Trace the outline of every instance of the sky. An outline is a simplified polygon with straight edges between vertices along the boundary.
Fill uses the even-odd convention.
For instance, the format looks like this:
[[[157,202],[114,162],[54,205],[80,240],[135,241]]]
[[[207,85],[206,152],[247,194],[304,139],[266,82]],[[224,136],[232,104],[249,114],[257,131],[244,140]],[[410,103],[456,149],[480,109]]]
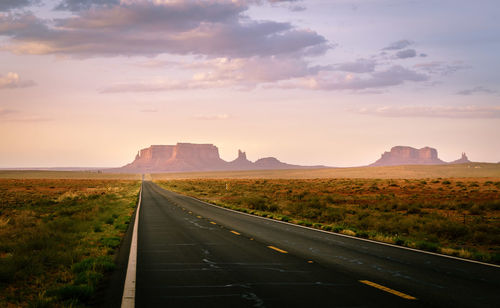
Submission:
[[[500,4],[495,0],[188,0],[0,0],[0,168],[26,167],[109,167],[120,166],[132,161],[138,150],[153,144],[174,144],[178,142],[211,143],[218,146],[222,159],[234,160],[238,149],[244,150],[251,161],[270,155],[292,164],[339,166],[361,166],[373,162],[393,146],[434,147],[442,160],[453,161],[465,151],[471,161],[500,162]]]

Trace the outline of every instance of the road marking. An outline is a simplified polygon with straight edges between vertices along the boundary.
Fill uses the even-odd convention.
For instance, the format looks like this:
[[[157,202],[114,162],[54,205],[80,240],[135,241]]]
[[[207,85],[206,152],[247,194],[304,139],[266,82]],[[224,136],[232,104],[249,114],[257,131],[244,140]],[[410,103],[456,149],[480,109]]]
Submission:
[[[141,186],[134,224],[133,229],[127,269],[122,298],[121,308],[134,308],[135,306],[136,277],[137,257],[137,239],[139,215],[141,205],[142,195],[142,182]]]
[[[210,223],[214,225],[216,225],[216,223],[212,221]]]
[[[468,259],[431,252],[420,250],[413,248],[392,244],[377,241],[368,239],[355,237],[335,232],[322,230],[296,224],[284,221],[277,220],[266,217],[263,217],[239,211],[222,207],[214,204],[209,203],[191,196],[183,195],[188,198],[194,200],[212,207],[218,208],[222,210],[228,211],[248,216],[273,222],[278,223],[289,225],[295,227],[306,229],[317,232],[321,232],[327,234],[335,236],[344,237],[359,241],[363,241],[368,242],[379,245],[388,246],[399,249],[402,249],[424,254],[432,255],[440,257],[459,260],[465,262],[474,263],[492,267],[500,268],[500,265],[487,263]]]
[[[196,216],[198,218],[202,218],[202,216],[198,216],[200,215]]]
[[[359,280],[359,282],[376,288],[392,294],[409,300],[415,300],[418,299],[414,297],[404,293],[394,290],[389,288],[367,280]]]
[[[289,252],[286,251],[273,246],[266,246],[271,249],[272,249],[281,253],[285,253],[285,254]]]
[[[230,232],[236,235],[240,235],[241,234],[235,231],[231,230]]]

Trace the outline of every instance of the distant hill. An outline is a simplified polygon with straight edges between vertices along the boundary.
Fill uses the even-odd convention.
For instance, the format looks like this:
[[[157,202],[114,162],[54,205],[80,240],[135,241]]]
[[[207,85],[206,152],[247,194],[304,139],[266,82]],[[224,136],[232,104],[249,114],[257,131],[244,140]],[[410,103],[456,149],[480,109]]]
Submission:
[[[140,150],[132,162],[120,168],[107,169],[106,172],[148,173],[172,172],[217,171],[244,170],[304,169],[311,168],[325,168],[325,166],[301,166],[284,163],[273,157],[262,158],[254,162],[247,159],[245,152],[238,150],[238,156],[235,160],[228,162],[220,158],[218,148],[212,144],[177,143],[176,145],[154,145]]]
[[[454,164],[470,163],[470,162],[465,153],[463,153],[461,158],[451,162],[447,163],[438,158],[438,153],[436,149],[430,147],[426,147],[419,149],[407,146],[395,146],[388,152],[384,152],[377,161],[368,166],[387,166],[410,165],[431,165]]]

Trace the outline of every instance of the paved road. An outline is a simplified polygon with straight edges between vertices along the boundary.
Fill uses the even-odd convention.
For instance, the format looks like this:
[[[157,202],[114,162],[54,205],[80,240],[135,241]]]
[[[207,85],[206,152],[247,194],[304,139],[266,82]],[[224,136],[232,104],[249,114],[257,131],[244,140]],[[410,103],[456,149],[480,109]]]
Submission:
[[[144,182],[138,233],[138,251],[136,305],[140,307],[170,306],[175,307],[289,307],[293,306],[370,307],[497,307],[500,302],[500,272],[499,268],[402,249],[290,225],[235,212],[208,205],[195,199],[164,190],[151,182]]]

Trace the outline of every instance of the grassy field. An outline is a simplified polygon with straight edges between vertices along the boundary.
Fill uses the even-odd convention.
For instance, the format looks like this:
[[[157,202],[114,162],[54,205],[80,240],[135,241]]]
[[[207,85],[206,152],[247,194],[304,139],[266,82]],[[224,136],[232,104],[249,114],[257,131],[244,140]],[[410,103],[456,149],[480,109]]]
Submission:
[[[272,170],[229,171],[205,172],[162,173],[150,174],[154,180],[185,179],[224,179],[228,178],[239,179],[299,179],[332,178],[347,178],[402,179],[435,178],[444,177],[451,178],[457,177],[461,178],[480,177],[500,177],[500,164],[486,163],[467,163],[469,164],[446,165],[436,165],[432,166],[420,165],[378,167],[361,167],[339,168],[317,169]]]
[[[500,263],[500,177],[494,178],[438,178],[416,179],[312,179],[308,180],[294,179],[208,179],[155,181],[167,189],[196,197],[215,204],[262,216],[341,233],[420,249],[488,262]]]
[[[84,306],[92,296],[95,289],[105,272],[114,269],[114,254],[128,225],[136,203],[140,185],[140,181],[107,180],[42,179],[0,179],[0,307],[75,307]]]

